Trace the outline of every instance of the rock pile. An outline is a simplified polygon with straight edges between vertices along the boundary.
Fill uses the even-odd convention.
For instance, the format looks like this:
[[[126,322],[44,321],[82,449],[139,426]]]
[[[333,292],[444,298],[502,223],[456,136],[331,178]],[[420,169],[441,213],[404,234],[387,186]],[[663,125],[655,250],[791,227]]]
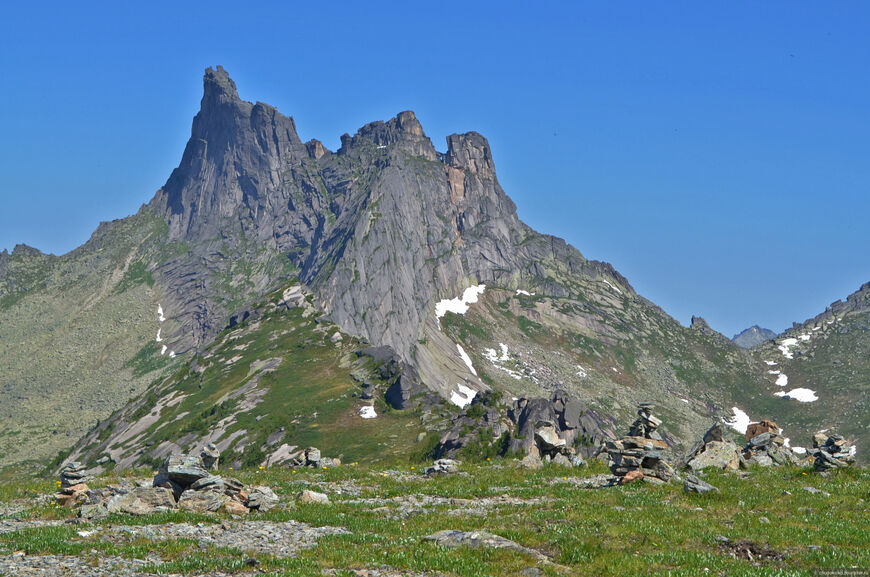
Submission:
[[[694,471],[698,471],[710,467],[733,471],[739,468],[741,460],[740,449],[735,443],[727,438],[727,431],[722,423],[716,423],[706,432],[702,439],[695,444],[688,452],[684,461],[687,467]]]
[[[60,490],[55,496],[55,500],[58,505],[69,507],[87,502],[87,494],[89,489],[86,483],[93,479],[86,474],[85,467],[82,463],[76,461],[68,464],[63,468],[60,474]]]
[[[172,455],[165,460],[150,485],[135,486],[131,483],[113,485],[91,492],[84,483],[71,484],[86,479],[80,464],[72,463],[61,472],[61,490],[65,496],[64,500],[58,499],[59,504],[70,506],[83,504],[80,516],[91,519],[104,517],[111,513],[123,513],[140,515],[169,510],[180,509],[201,513],[222,511],[234,515],[244,515],[253,510],[265,512],[277,506],[280,498],[268,487],[260,486],[249,488],[236,479],[218,476],[208,470],[202,457],[191,455]],[[216,448],[208,447],[202,452],[208,452],[209,464],[215,466],[219,457]]]
[[[617,440],[606,440],[603,450],[608,454],[611,472],[619,478],[619,483],[623,484],[638,480],[646,480],[650,482],[666,482],[674,477],[675,473],[667,454],[668,446],[656,429],[663,423],[652,414],[653,405],[649,403],[639,404],[638,418],[630,427],[629,435]]]
[[[797,465],[801,459],[789,448],[785,446],[785,440],[780,433],[780,429],[774,421],[764,420],[759,423],[753,424],[747,430],[746,437],[748,442],[743,451],[741,465],[750,465],[755,464],[765,467],[776,465]]]
[[[451,459],[439,459],[434,462],[432,466],[426,468],[424,472],[425,476],[443,475],[456,473],[459,469],[459,462]]]
[[[296,467],[327,468],[337,467],[341,465],[341,461],[337,458],[323,457],[320,450],[315,447],[309,447],[296,457],[289,460],[289,465]]]
[[[813,439],[813,447],[814,466],[817,471],[824,472],[839,468],[845,468],[850,466],[855,462],[856,447],[845,440],[845,438],[839,435],[827,435],[823,433],[817,433]]]

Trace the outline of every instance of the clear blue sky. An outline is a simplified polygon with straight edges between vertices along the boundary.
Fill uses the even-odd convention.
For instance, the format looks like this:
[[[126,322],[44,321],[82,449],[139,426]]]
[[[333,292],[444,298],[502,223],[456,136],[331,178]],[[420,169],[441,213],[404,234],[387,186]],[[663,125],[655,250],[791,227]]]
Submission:
[[[132,214],[161,186],[180,159],[201,94],[201,77],[205,67],[222,63],[236,81],[242,98],[267,102],[295,118],[302,139],[319,138],[335,149],[341,134],[406,109],[414,109],[439,150],[449,133],[476,130],[490,138],[501,184],[517,204],[520,217],[536,229],[564,237],[588,257],[610,261],[644,294],[685,324],[694,312],[729,336],[754,322],[778,331],[815,314],[870,279],[870,74],[869,5],[857,2],[436,2],[421,7],[405,2],[266,3],[208,2],[5,3],[0,38],[0,250],[22,242],[59,254],[84,242],[99,222]]]

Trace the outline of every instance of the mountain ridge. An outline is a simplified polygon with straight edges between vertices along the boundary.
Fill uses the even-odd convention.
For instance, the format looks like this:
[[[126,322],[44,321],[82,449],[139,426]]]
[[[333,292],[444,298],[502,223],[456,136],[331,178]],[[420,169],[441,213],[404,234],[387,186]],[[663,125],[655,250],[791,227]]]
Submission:
[[[230,76],[220,66],[204,74],[202,104],[180,163],[149,203],[133,216],[101,225],[86,244],[61,257],[0,257],[0,343],[20,327],[28,332],[12,355],[2,354],[10,369],[0,377],[0,396],[28,398],[29,413],[0,415],[12,426],[8,435],[0,435],[0,457],[12,462],[26,455],[44,457],[84,436],[93,444],[112,413],[132,419],[158,391],[172,399],[173,387],[193,386],[185,377],[203,369],[203,357],[218,335],[257,316],[256,306],[266,295],[300,283],[323,323],[334,323],[349,339],[394,351],[410,381],[398,397],[410,401],[423,389],[461,406],[481,391],[495,390],[515,396],[540,397],[561,390],[616,420],[633,418],[635,404],[655,399],[677,442],[687,442],[739,403],[748,407],[766,383],[761,359],[741,350],[697,317],[688,329],[640,294],[608,263],[590,260],[562,239],[535,232],[518,218],[516,207],[498,183],[492,151],[485,137],[476,132],[448,135],[446,152],[438,152],[412,111],[364,125],[354,135],[344,134],[338,151],[329,151],[318,140],[300,141],[294,121],[267,104],[242,101]],[[78,410],[57,412],[70,434],[63,438],[21,424],[45,418],[24,383],[40,380],[26,351],[46,351],[61,376],[42,387]],[[242,349],[220,361],[250,368],[232,378],[215,368],[212,385],[232,397],[268,361]],[[281,365],[292,369],[295,350],[327,345],[318,331],[282,352]],[[33,439],[53,439],[41,453],[15,447],[15,438],[26,431]],[[275,431],[249,430],[230,440],[233,450]],[[278,394],[285,385],[264,378],[253,385],[263,395]],[[33,311],[54,316],[54,325],[42,327],[28,323]],[[87,312],[102,305],[111,326],[100,326]],[[126,449],[151,459],[144,437]],[[154,427],[167,425],[170,413],[156,409]],[[346,381],[330,384],[347,396],[354,389]],[[764,401],[765,416],[777,417],[777,405]],[[87,335],[78,349],[67,345],[73,335]],[[74,377],[77,387],[61,387],[60,381]],[[196,397],[204,405],[220,398]],[[77,286],[75,299],[63,292]],[[257,339],[281,339],[277,332]],[[93,362],[111,358],[111,366]]]

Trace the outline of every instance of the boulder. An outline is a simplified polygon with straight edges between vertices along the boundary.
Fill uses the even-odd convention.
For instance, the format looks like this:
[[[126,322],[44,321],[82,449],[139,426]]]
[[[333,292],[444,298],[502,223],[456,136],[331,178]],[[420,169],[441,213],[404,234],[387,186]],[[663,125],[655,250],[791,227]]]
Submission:
[[[172,481],[185,488],[188,487],[198,480],[211,475],[204,467],[202,459],[198,456],[193,456],[171,455],[165,460],[158,473],[158,479]],[[156,477],[154,483],[159,485]]]
[[[644,475],[642,471],[635,469],[627,472],[621,477],[619,479],[618,484],[623,485],[628,484],[633,482],[642,480],[644,479]]]
[[[245,490],[245,485],[236,479],[234,478],[222,478],[225,486],[225,493],[229,496],[236,496],[241,492]]]
[[[247,507],[252,510],[256,510],[262,512],[266,512],[276,507],[280,501],[279,497],[268,487],[264,486],[256,486],[250,490],[246,503]]]
[[[108,503],[107,508],[108,512],[113,513],[121,512],[136,515],[143,515],[175,509],[177,506],[171,490],[160,487],[137,487],[126,494],[114,496]]]
[[[318,448],[314,447],[309,447],[305,452],[306,465],[311,466],[318,467],[321,459],[321,452]]]
[[[709,467],[727,470],[738,470],[740,461],[739,448],[733,442],[711,441],[705,444],[702,451],[695,455],[688,463],[688,467],[695,471],[702,470]]]
[[[434,462],[432,466],[426,468],[424,472],[426,476],[451,474],[459,471],[459,462],[452,459],[439,459]]]
[[[521,465],[526,469],[535,470],[539,469],[543,467],[543,461],[536,455],[528,454],[520,461]]]
[[[231,515],[238,515],[243,516],[249,514],[249,509],[245,505],[239,502],[234,499],[229,499],[223,503],[222,511]]]
[[[189,490],[198,491],[212,491],[220,493],[226,493],[227,487],[225,481],[219,476],[209,475],[209,476],[198,479],[190,485]]]
[[[297,501],[301,503],[308,504],[316,503],[319,504],[329,504],[329,497],[325,494],[309,490],[304,490],[297,495]]]
[[[686,476],[684,483],[684,491],[687,493],[692,493],[703,494],[713,492],[718,492],[717,488],[695,476],[690,474]]]
[[[79,512],[79,517],[86,520],[96,521],[108,518],[109,512],[105,506],[101,504],[87,504],[82,506]]]
[[[752,423],[748,425],[745,435],[746,440],[750,441],[754,438],[764,433],[768,433],[779,434],[780,429],[774,421],[767,419],[765,419],[758,423]]]
[[[569,458],[562,454],[558,453],[552,458],[552,462],[557,465],[565,467],[572,467],[574,466]]]
[[[535,432],[535,440],[541,453],[548,453],[566,446],[566,441],[560,437],[554,425],[550,422],[541,422],[536,425]]]
[[[221,493],[209,491],[186,490],[181,496],[178,502],[178,507],[185,510],[198,513],[217,512],[229,498]]]

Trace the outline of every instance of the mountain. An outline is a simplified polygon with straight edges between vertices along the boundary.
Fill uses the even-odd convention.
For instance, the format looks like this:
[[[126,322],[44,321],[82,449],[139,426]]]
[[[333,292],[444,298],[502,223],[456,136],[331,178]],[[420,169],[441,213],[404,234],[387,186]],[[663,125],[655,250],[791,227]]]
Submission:
[[[758,412],[749,416],[756,419],[767,410],[776,410],[779,416],[776,422],[788,430],[816,430],[832,428],[858,442],[860,458],[861,448],[870,445],[870,431],[867,414],[870,409],[870,334],[870,282],[845,299],[833,303],[822,313],[785,331],[773,341],[768,341],[751,350],[753,357],[765,364],[766,384],[751,404]]]
[[[391,424],[388,418],[363,419],[351,402],[360,384],[370,384],[388,413],[449,416],[480,393],[493,390],[515,397],[549,396],[559,388],[599,413],[627,426],[637,403],[654,400],[673,444],[688,442],[735,406],[754,411],[753,394],[767,386],[766,365],[696,318],[688,329],[643,297],[609,264],[588,259],[563,240],[534,231],[519,220],[515,206],[500,186],[488,140],[475,132],[448,136],[445,151],[438,152],[412,111],[363,126],[332,152],[317,140],[301,141],[293,120],[267,104],[243,102],[227,72],[219,67],[205,72],[203,97],[180,163],[152,200],[131,217],[101,225],[87,244],[59,258],[23,248],[0,256],[0,423],[0,458],[4,464],[47,458],[65,448],[92,461],[108,450],[115,463],[149,463],[172,443],[186,449],[212,439],[231,452],[254,446],[268,458],[269,441],[282,430],[315,430],[324,444],[337,428],[380,439]],[[261,326],[301,321],[285,318],[277,296],[297,284],[311,306],[315,322],[297,326],[299,340],[259,331]],[[297,379],[317,381],[326,393],[319,401],[346,408],[328,427],[318,422],[322,409],[287,416],[286,400],[310,392]],[[368,349],[378,350],[380,382],[351,360]],[[320,325],[333,327],[348,348],[335,351],[324,344]],[[231,355],[227,334],[235,329],[247,335]],[[764,405],[765,416],[776,418],[781,405]],[[251,397],[277,401],[251,404],[237,399]],[[180,438],[164,438],[160,430],[177,432]],[[221,413],[233,426],[211,419]],[[283,370],[296,377],[276,380]],[[326,370],[330,379],[313,378]]]
[[[774,339],[777,335],[771,330],[755,325],[744,330],[731,339],[737,345],[743,348],[748,349],[767,341]]]

